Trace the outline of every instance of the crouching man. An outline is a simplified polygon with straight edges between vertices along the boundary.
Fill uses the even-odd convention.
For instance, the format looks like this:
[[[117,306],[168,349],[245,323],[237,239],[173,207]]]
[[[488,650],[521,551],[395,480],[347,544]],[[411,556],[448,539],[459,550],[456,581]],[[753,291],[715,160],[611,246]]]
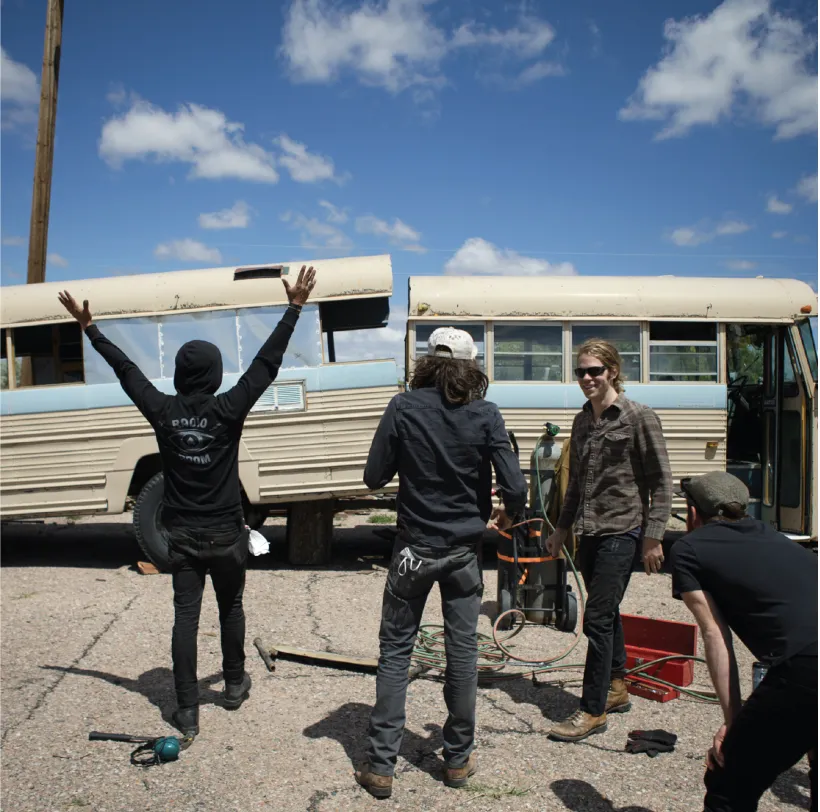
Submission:
[[[817,556],[768,526],[745,515],[750,493],[740,480],[724,471],[681,481],[681,494],[687,501],[687,535],[672,546],[673,594],[687,605],[700,627],[708,666],[725,718],[707,756],[705,811],[710,812],[754,812],[760,798],[779,775],[817,748],[818,689],[817,614],[818,592]],[[731,632],[735,633],[761,663],[768,666],[768,673],[746,702],[742,703]],[[817,782],[813,753],[809,757],[812,810],[817,810]]]
[[[476,347],[468,332],[440,327],[430,335],[427,356],[418,360],[408,392],[396,395],[388,406],[373,441],[363,479],[370,489],[384,488],[398,472],[398,535],[383,597],[376,703],[371,716],[367,765],[356,774],[356,781],[375,797],[389,798],[405,724],[405,702],[411,656],[428,594],[436,581],[440,587],[445,633],[446,667],[444,695],[449,715],[443,729],[445,769],[444,784],[462,788],[476,769],[474,742],[477,677],[477,630],[483,583],[476,550],[491,515],[491,463],[495,470],[498,488],[510,516],[524,508],[527,494],[526,483],[496,404],[484,400],[489,380],[475,363]]]

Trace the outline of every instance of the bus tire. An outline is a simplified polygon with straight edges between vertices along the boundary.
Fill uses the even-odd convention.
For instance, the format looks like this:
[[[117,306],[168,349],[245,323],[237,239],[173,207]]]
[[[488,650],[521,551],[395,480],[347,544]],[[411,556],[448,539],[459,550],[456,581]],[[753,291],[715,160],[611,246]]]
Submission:
[[[159,473],[152,477],[141,490],[134,507],[133,518],[136,538],[141,548],[151,562],[162,572],[169,572],[170,566],[169,549],[167,531],[162,527],[160,518],[164,485],[163,473]]]

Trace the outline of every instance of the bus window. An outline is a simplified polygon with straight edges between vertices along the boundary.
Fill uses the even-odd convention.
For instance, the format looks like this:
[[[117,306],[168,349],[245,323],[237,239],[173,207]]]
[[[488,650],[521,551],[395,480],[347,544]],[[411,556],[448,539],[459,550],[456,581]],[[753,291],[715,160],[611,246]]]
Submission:
[[[716,323],[671,322],[651,322],[649,328],[650,382],[667,382],[672,381],[717,383],[718,375],[717,328]]]
[[[162,374],[164,378],[173,378],[176,354],[184,343],[193,340],[205,340],[217,346],[221,352],[224,374],[239,373],[239,354],[236,324],[236,312],[232,310],[164,315],[160,320],[162,341]]]
[[[83,364],[82,331],[76,322],[56,325],[42,325],[16,328],[13,332],[17,387],[39,386],[83,382]]]
[[[288,345],[282,364],[282,369],[318,366],[322,363],[322,348],[318,306],[308,304],[303,309]],[[269,307],[247,308],[237,311],[242,369],[246,370],[259,350],[275,328],[286,309],[283,305]]]
[[[552,381],[561,382],[563,377],[562,325],[507,325],[495,324],[494,329],[494,380],[499,381]]]
[[[610,324],[572,324],[572,333],[573,356],[577,355],[578,347],[587,340],[593,338],[598,338],[612,343],[620,353],[623,362],[622,377],[625,381],[630,382],[641,383],[641,346],[640,327],[635,325]]]
[[[426,322],[422,324],[417,322],[415,328],[416,345],[415,350],[415,358],[417,359],[427,354],[427,346],[429,338],[433,331],[439,327],[448,326],[463,330],[470,334],[476,344],[477,352],[476,362],[481,369],[485,369],[485,332],[483,324],[463,324],[458,322],[433,324]]]
[[[158,379],[162,376],[158,325],[156,317],[137,317],[128,319],[102,320],[98,325],[102,333],[131,359],[149,379]],[[87,384],[117,383],[117,377],[105,359],[94,350],[89,340],[84,336],[85,380]],[[170,376],[173,376],[173,357],[170,369]]]
[[[803,321],[799,324],[800,332],[804,347],[809,363],[810,369],[815,381],[817,381],[818,375],[818,358],[813,329],[808,319]]]

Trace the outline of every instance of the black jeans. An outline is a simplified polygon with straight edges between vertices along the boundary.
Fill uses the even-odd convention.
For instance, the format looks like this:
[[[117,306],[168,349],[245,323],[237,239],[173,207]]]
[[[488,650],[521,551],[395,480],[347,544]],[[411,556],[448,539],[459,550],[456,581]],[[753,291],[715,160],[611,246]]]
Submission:
[[[626,652],[619,608],[630,579],[636,551],[636,539],[630,535],[612,535],[603,537],[581,536],[577,558],[578,568],[584,579],[587,595],[583,626],[588,643],[580,708],[589,714],[599,716],[605,712],[607,694],[612,678],[623,678],[626,670]]]
[[[370,721],[368,758],[371,772],[392,777],[401,744],[406,719],[405,705],[411,656],[427,598],[434,583],[439,582],[444,620],[446,663],[444,695],[449,715],[443,729],[444,757],[448,767],[463,767],[473,749],[477,679],[477,627],[483,591],[483,584],[474,546],[436,550],[407,543],[400,537],[395,546],[384,592],[380,638],[380,655],[377,676],[377,697]]]
[[[798,656],[769,670],[763,680],[746,702],[730,727],[722,747],[725,766],[706,771],[704,780],[707,790],[704,802],[705,812],[754,812],[762,795],[773,783],[779,774],[796,764],[804,755],[817,748],[818,728],[818,656]],[[810,759],[811,810],[817,811],[817,767]]]
[[[172,638],[173,671],[179,708],[198,706],[197,653],[197,636],[206,574],[210,572],[219,610],[224,679],[228,682],[238,682],[243,678],[245,655],[244,650],[245,622],[243,599],[248,553],[248,533],[246,529],[231,528],[227,529],[174,529],[169,532],[169,548],[173,582],[175,617]]]

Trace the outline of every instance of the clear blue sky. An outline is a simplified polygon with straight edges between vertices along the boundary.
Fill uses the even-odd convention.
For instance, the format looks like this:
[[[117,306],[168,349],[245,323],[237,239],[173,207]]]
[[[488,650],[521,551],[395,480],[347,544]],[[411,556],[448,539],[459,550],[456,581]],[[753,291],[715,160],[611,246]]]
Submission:
[[[809,3],[756,0],[633,2],[423,2],[419,0],[258,2],[254,0],[117,3],[92,0],[66,6],[49,241],[48,280],[385,252],[393,254],[398,331],[408,275],[453,272],[785,276],[817,281],[817,98],[816,7]],[[4,0],[2,11],[2,284],[24,283],[46,1]]]

